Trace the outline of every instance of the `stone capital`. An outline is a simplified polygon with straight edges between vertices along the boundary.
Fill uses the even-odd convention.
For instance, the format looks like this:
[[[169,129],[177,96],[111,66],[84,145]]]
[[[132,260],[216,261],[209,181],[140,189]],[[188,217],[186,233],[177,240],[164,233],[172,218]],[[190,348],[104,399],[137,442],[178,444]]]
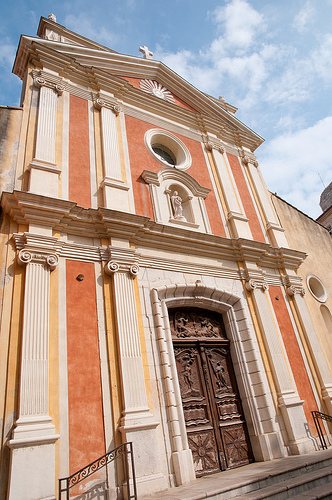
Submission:
[[[259,164],[255,157],[251,157],[251,156],[246,155],[241,157],[243,163],[248,165],[249,164],[251,163],[252,164],[256,167],[260,166],[259,165]]]
[[[134,249],[114,247],[110,246],[108,251],[110,259],[105,266],[105,270],[106,274],[111,275],[117,272],[122,272],[129,273],[132,277],[136,277],[139,272],[139,267],[137,262],[137,258]]]
[[[291,285],[286,288],[287,293],[289,296],[293,296],[296,294],[301,294],[303,297],[306,293],[306,291],[303,287],[293,286],[295,285]]]
[[[51,89],[55,91],[59,95],[61,95],[65,89],[65,85],[62,83],[56,83],[47,79],[43,76],[39,76],[35,75],[34,78],[34,85],[37,87],[46,87]]]
[[[207,150],[211,151],[214,149],[218,151],[222,154],[223,154],[225,153],[225,149],[223,145],[218,141],[211,141],[211,140],[205,143],[205,145]]]
[[[296,275],[286,275],[284,276],[283,277],[283,282],[286,288],[286,291],[289,296],[294,296],[295,294],[299,294],[303,296],[306,294],[306,291],[302,285],[302,278]]]
[[[111,276],[116,273],[119,272],[127,272],[134,278],[138,275],[139,271],[139,267],[137,263],[130,265],[122,263],[121,263],[111,260],[106,263],[105,268],[105,273]]]
[[[14,237],[16,248],[18,250],[17,261],[19,265],[24,266],[30,263],[35,263],[44,265],[52,271],[56,268],[59,262],[59,249],[55,247],[58,241],[57,238],[29,233],[20,234],[14,233],[13,237]]]
[[[112,101],[101,97],[99,97],[93,101],[96,109],[101,110],[103,107],[109,109],[114,112],[115,115],[118,115],[121,111],[122,109],[117,100]]]
[[[34,263],[43,264],[47,266],[51,271],[55,269],[59,262],[59,258],[56,253],[52,254],[46,253],[37,253],[29,251],[25,249],[21,249],[17,255],[17,261],[19,265],[24,266],[30,263]]]
[[[253,279],[249,279],[245,284],[246,289],[251,292],[254,290],[259,288],[263,290],[263,291],[267,291],[269,289],[269,285],[264,281],[257,280]]]
[[[249,291],[251,292],[256,289],[260,289],[265,292],[269,289],[269,286],[264,275],[262,271],[258,269],[256,270],[250,269],[246,269],[244,272],[245,284],[245,288]]]

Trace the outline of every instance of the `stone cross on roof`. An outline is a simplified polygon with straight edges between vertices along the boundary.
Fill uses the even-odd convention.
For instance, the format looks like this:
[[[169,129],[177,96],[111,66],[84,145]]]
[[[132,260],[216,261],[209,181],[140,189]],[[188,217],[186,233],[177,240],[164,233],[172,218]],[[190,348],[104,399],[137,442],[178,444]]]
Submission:
[[[150,51],[147,46],[144,45],[139,47],[139,51],[143,53],[143,58],[148,59],[152,59],[153,54],[154,53]]]

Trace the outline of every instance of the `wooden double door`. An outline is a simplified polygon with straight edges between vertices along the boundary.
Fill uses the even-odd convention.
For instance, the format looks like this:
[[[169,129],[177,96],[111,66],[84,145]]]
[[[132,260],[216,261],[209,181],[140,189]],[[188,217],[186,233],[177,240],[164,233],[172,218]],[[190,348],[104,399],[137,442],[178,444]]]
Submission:
[[[189,445],[192,451],[197,477],[207,474],[244,465],[252,461],[252,454],[246,426],[232,366],[229,348],[229,342],[226,337],[221,315],[213,312],[199,309],[185,308],[170,311],[170,322],[182,401]]]

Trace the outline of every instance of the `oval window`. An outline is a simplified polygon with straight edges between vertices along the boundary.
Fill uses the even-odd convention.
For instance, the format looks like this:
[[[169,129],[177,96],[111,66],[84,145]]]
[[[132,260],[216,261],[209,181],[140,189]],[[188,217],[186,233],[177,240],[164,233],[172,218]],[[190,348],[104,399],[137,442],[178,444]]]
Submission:
[[[314,298],[320,302],[325,302],[327,299],[328,295],[325,287],[322,281],[316,276],[310,273],[307,277],[307,285],[310,292],[314,297]]]

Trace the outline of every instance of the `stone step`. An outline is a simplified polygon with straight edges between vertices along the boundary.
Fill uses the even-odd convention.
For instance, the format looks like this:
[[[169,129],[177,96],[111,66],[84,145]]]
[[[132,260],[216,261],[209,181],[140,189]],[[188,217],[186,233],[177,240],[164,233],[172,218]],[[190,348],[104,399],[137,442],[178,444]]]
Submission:
[[[265,494],[270,493],[283,496],[272,496],[275,500],[281,498],[290,498],[296,496],[307,495],[312,490],[326,487],[332,491],[332,485],[328,484],[332,479],[332,449],[304,455],[288,457],[268,462],[256,462],[243,467],[201,477],[189,484],[171,488],[166,491],[140,497],[147,500],[155,499],[164,500],[199,500],[212,499],[217,500],[263,498],[269,498],[260,495],[264,494],[264,489],[271,487],[271,491],[267,490]],[[325,494],[320,498],[330,498]]]
[[[311,494],[313,490],[324,489],[325,495],[326,491],[332,495],[332,465],[321,469],[310,472],[305,472],[295,477],[277,481],[278,479],[282,479],[282,477],[274,477],[275,484],[241,495],[235,496],[233,500],[285,500],[296,497],[301,498],[305,495]],[[327,498],[323,496],[322,498]]]
[[[292,497],[292,500],[332,500],[332,491],[331,484],[326,484],[326,485],[318,487],[314,489],[307,492],[304,492],[299,495]]]

